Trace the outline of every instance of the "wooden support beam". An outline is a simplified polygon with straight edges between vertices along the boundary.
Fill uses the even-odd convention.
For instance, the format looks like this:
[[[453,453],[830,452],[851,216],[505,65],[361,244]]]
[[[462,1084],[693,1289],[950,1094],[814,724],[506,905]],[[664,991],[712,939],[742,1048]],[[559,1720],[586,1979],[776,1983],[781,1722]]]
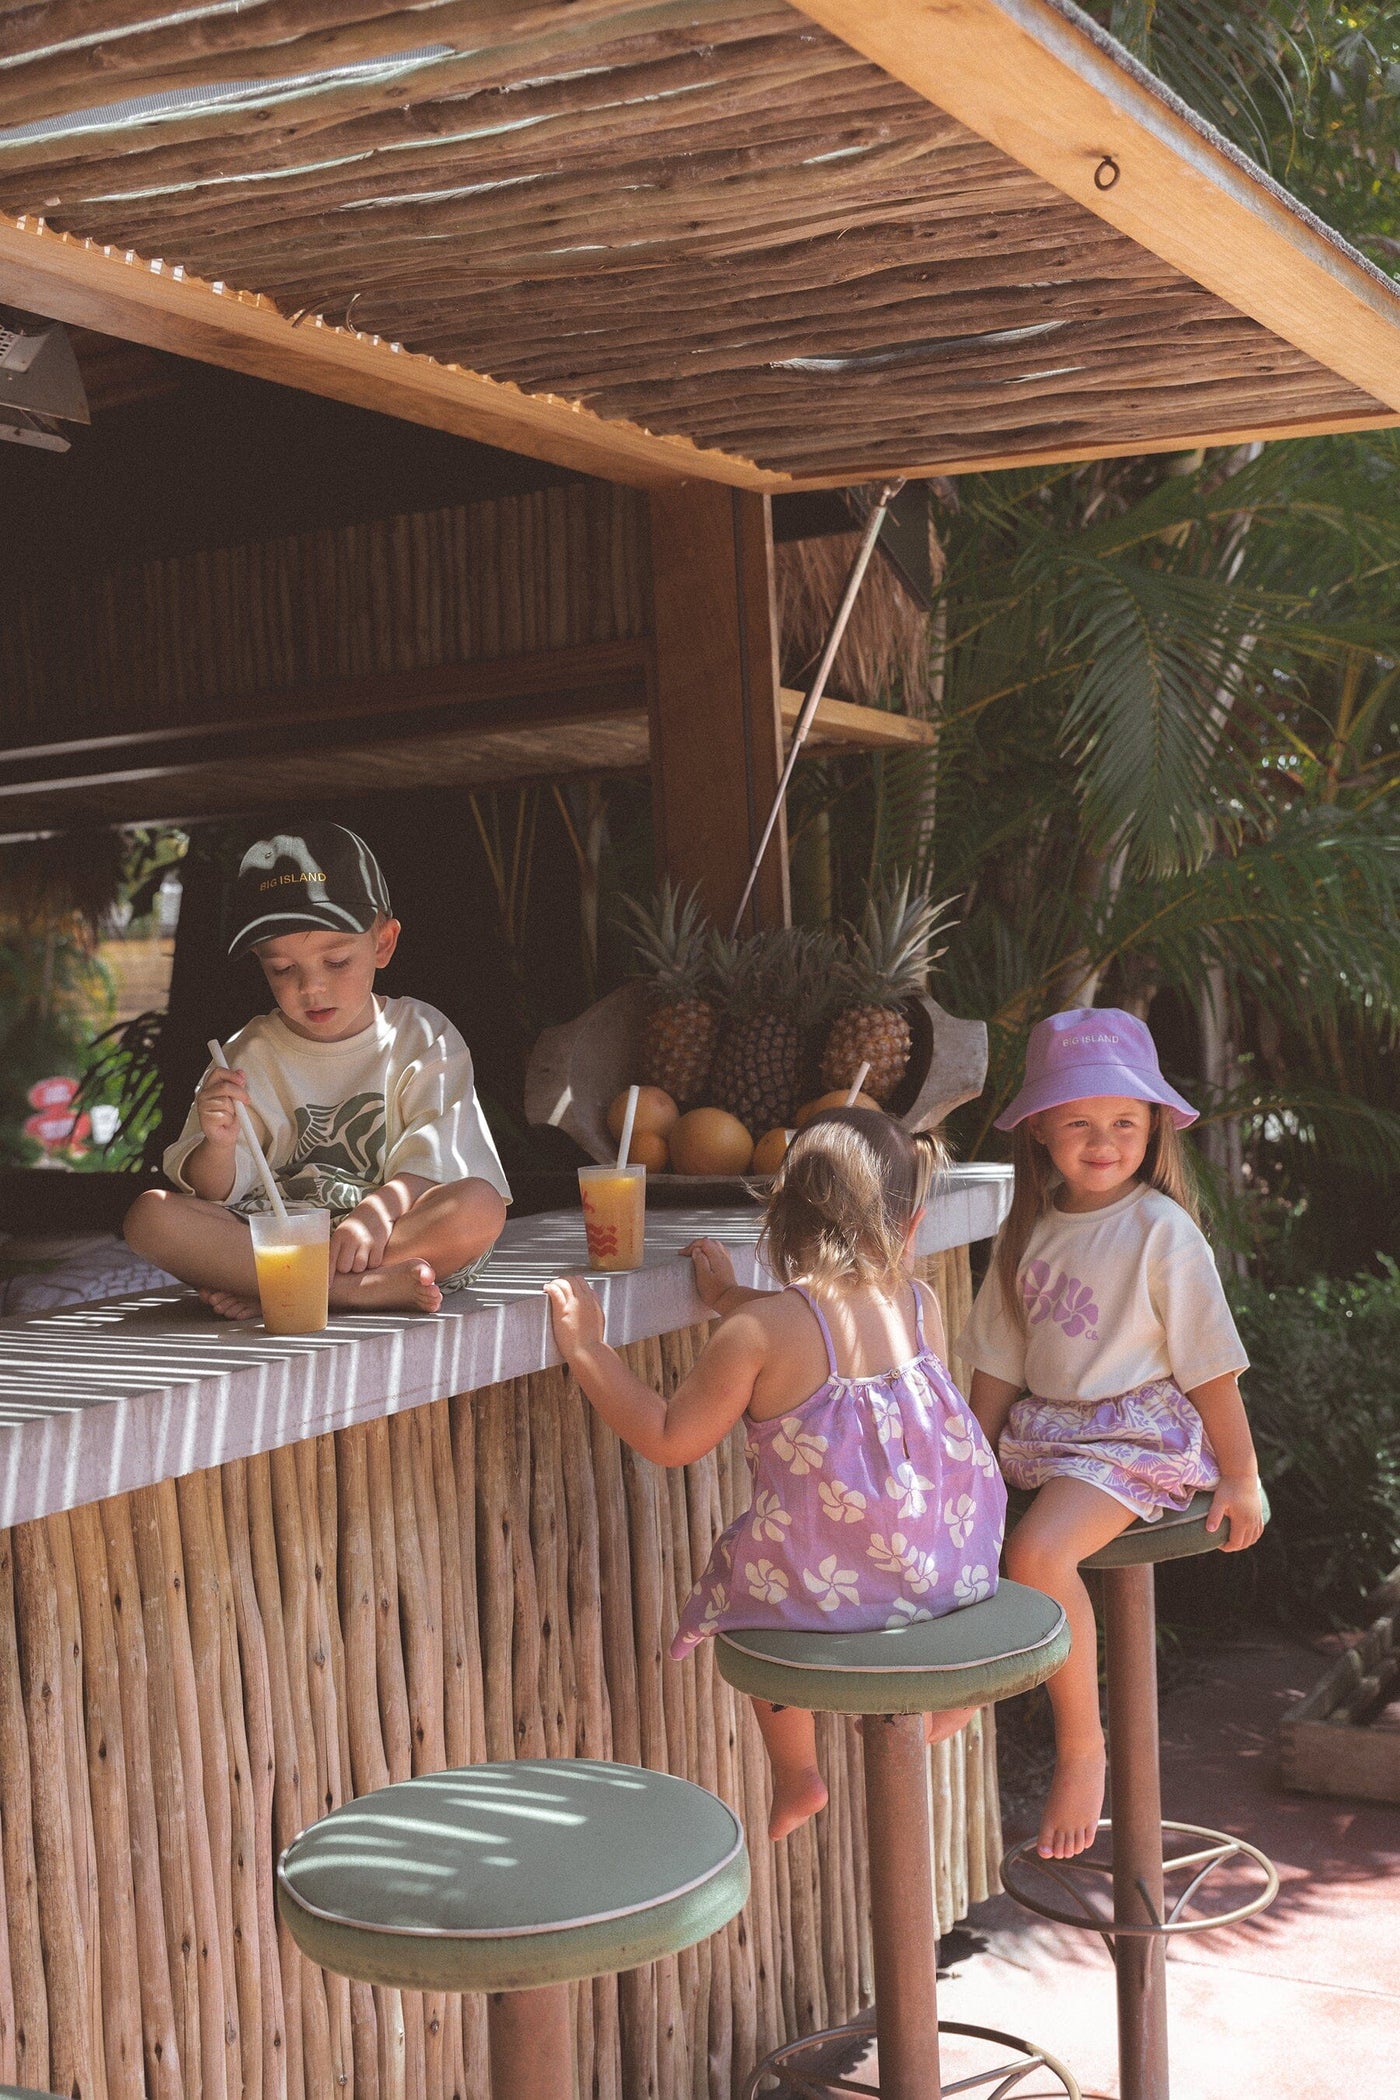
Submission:
[[[265,297],[201,280],[155,260],[54,233],[40,219],[0,217],[0,300],[29,311],[390,415],[635,487],[654,488],[707,479],[752,489],[787,488],[790,478],[681,438],[654,435],[634,424],[603,419],[581,404],[555,395],[525,393],[516,386],[408,351],[395,343],[308,317],[298,325]]]
[[[903,749],[936,747],[939,737],[936,723],[875,707],[854,704],[827,696],[820,701],[804,750],[831,749]],[[807,697],[802,691],[784,687],[780,694],[780,716],[785,735],[792,731]]]
[[[1063,0],[796,0],[802,12],[1070,197],[1283,339],[1387,405],[1400,411],[1400,289],[1358,257],[1243,156],[1226,147],[1164,88]]]
[[[696,885],[712,918],[727,929],[737,906],[777,787],[783,759],[770,503],[765,497],[698,483],[652,494],[651,513],[655,662],[651,712],[651,763],[657,868],[683,886]],[[780,818],[749,911],[751,926],[778,926],[790,921],[786,827]]]

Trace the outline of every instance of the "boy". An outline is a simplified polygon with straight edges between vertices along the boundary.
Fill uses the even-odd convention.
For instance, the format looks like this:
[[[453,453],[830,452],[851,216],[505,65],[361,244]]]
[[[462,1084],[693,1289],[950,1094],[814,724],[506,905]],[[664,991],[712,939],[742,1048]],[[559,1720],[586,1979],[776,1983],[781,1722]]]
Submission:
[[[440,1277],[451,1287],[490,1250],[501,1230],[511,1193],[474,1092],[471,1057],[458,1031],[435,1009],[417,1000],[376,997],[373,980],[394,954],[400,931],[378,863],[362,839],[337,824],[319,822],[255,841],[241,857],[230,958],[252,951],[268,981],[277,1009],[252,1020],[227,1045],[231,1070],[207,1069],[180,1137],[164,1153],[164,1169],[177,1191],[146,1190],[128,1211],[123,1230],[131,1247],[196,1289],[225,1318],[255,1318],[259,1309],[247,1213],[269,1208],[253,1157],[239,1130],[235,1105],[245,1105],[285,1197],[332,1210],[330,1304],[339,1309],[435,1311],[441,1303]]]

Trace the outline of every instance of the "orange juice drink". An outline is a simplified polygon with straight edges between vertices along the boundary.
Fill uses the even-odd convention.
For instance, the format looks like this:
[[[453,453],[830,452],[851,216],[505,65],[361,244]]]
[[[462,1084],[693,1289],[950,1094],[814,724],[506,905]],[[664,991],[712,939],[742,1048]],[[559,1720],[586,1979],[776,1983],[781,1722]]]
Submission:
[[[601,1165],[578,1168],[590,1266],[601,1271],[620,1271],[641,1268],[643,1260],[645,1209],[645,1165],[631,1164],[624,1167]]]
[[[270,1335],[312,1334],[326,1328],[328,1321],[329,1253],[329,1211],[291,1204],[286,1221],[271,1213],[254,1215],[249,1219],[264,1327]]]

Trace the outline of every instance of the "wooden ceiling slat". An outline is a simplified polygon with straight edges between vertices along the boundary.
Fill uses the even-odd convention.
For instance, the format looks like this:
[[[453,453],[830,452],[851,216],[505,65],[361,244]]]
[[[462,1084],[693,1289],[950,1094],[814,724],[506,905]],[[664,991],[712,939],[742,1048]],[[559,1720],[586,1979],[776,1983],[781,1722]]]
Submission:
[[[142,34],[129,33],[85,39],[54,50],[52,33],[35,24],[45,43],[33,57],[8,38],[1,103],[6,123],[15,125],[78,112],[100,103],[158,93],[189,85],[208,87],[251,80],[277,80],[394,56],[440,43],[478,48],[509,43],[538,32],[557,11],[547,0],[433,0],[408,8],[371,0],[254,0],[232,11],[189,13],[172,20],[170,8],[141,10],[150,25]],[[571,0],[569,29],[575,32],[619,15],[618,0]],[[104,21],[91,25],[104,31],[119,26]]]
[[[564,153],[595,151],[595,133],[609,135],[635,106],[653,137],[684,132],[761,115],[770,123],[788,90],[802,86],[801,111],[876,119],[886,110],[924,109],[906,89],[831,40],[790,60],[795,38],[761,38],[510,88],[479,88],[454,99],[418,103],[312,129],[299,122],[272,133],[243,124],[240,135],[219,141],[214,169],[208,143],[128,145],[131,133],[79,134],[69,160],[28,158],[24,145],[0,141],[0,201],[33,201],[33,182],[42,166],[45,199],[71,207],[132,192],[236,192],[239,183],[266,183],[270,173],[293,183],[358,157],[377,156],[377,165],[431,166],[477,147],[506,156],[513,150],[513,134],[557,139]],[[945,128],[963,138],[973,136],[947,118]]]
[[[533,8],[510,6],[510,0],[443,0],[468,11],[481,32],[500,25],[491,41],[415,65],[409,79],[401,72],[379,79],[354,79],[308,90],[285,99],[284,115],[294,108],[319,123],[468,89],[535,77],[543,64],[565,66],[585,55],[589,64],[626,64],[631,57],[716,38],[747,39],[764,27],[797,33],[790,9],[767,0],[573,0],[566,19],[546,0]],[[256,67],[203,65],[192,70],[159,65],[149,78],[132,74],[91,85],[85,96],[8,81],[0,95],[0,120],[15,127],[110,102],[186,86],[211,86],[255,75]],[[213,140],[224,134],[247,135],[249,111],[245,108],[154,118],[146,128],[154,135]],[[257,76],[271,81],[307,70],[283,45],[278,62]],[[402,50],[443,39],[427,34],[427,13],[416,9],[408,12],[416,28]],[[39,63],[14,71],[37,75]],[[119,41],[144,44],[143,37]],[[31,164],[41,164],[42,148]]]
[[[961,165],[984,182],[996,156],[948,122],[940,139],[916,112],[905,109],[854,115],[836,99],[816,109],[806,106],[786,120],[766,115],[760,137],[737,141],[718,123],[692,110],[685,124],[673,108],[669,121],[620,130],[609,111],[595,124],[557,120],[514,137],[440,146],[422,154],[368,157],[340,166],[215,187],[195,185],[180,189],[65,199],[62,209],[76,223],[78,213],[120,212],[134,244],[142,240],[147,223],[169,241],[168,228],[184,236],[312,221],[318,215],[387,204],[465,190],[470,184],[534,183],[541,202],[553,197],[552,185],[568,181],[598,191],[597,153],[608,154],[608,188],[677,182],[677,164],[684,168],[682,188],[706,186],[769,167],[792,171],[795,161],[855,155],[917,136],[925,151],[939,150],[940,191],[951,187]]]

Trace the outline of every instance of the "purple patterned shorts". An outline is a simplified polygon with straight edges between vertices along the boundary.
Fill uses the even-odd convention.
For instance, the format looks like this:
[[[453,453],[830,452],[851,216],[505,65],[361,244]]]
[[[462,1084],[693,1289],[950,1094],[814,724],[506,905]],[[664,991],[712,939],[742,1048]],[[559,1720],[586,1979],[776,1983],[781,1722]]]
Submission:
[[[1054,1477],[1080,1478],[1101,1489],[1146,1522],[1153,1522],[1166,1510],[1183,1511],[1197,1491],[1219,1484],[1219,1468],[1199,1414],[1173,1380],[1148,1383],[1098,1403],[1052,1401],[1030,1396],[1014,1403],[997,1452],[1006,1482],[1023,1490],[1037,1489]]]

